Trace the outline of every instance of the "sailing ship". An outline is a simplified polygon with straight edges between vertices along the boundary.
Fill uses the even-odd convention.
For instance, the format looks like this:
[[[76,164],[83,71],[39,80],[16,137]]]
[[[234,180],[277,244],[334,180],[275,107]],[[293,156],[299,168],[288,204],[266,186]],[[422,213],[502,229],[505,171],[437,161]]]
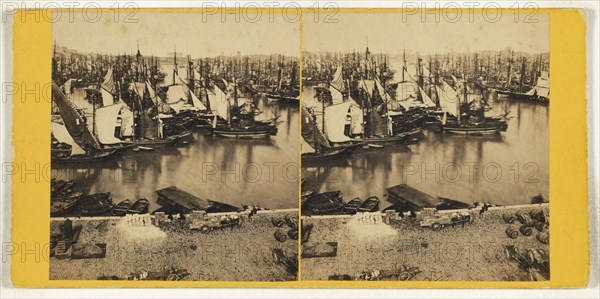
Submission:
[[[267,120],[262,121],[255,118],[257,114],[261,113],[250,99],[246,98],[240,98],[238,92],[238,84],[235,76],[230,84],[223,78],[228,93],[224,93],[218,86],[214,85],[214,92],[209,92],[208,94],[210,105],[213,110],[214,115],[213,126],[213,134],[222,137],[244,139],[260,139],[269,137],[277,134],[277,119]]]
[[[107,147],[103,147],[98,139],[90,130],[82,114],[77,110],[73,104],[68,101],[63,93],[57,85],[52,83],[52,94],[54,103],[58,106],[61,118],[63,123],[52,122],[52,135],[54,139],[51,149],[51,158],[52,162],[67,163],[72,163],[95,162],[110,159],[116,156],[119,152],[118,148]],[[104,139],[104,135],[101,135],[103,144],[108,145],[112,144],[110,140]]]
[[[302,163],[309,164],[315,162],[321,162],[327,160],[334,159],[348,152],[348,146],[334,146],[329,140],[335,140],[336,132],[332,132],[332,139],[328,136],[318,127],[314,114],[306,107],[302,104],[302,136],[304,141],[302,144],[302,153],[301,155]],[[346,115],[340,114],[344,117]]]
[[[326,99],[321,98],[322,128],[330,142],[337,146],[360,146],[364,148],[380,148],[386,145],[403,144],[412,140],[421,130],[416,126],[395,131],[393,117],[402,113],[389,110],[392,100],[379,80],[375,78],[369,80],[363,79],[358,81],[358,87],[353,93],[358,95],[359,101],[355,100],[347,90],[342,75],[342,67],[338,67],[329,84],[328,92],[331,99],[331,105],[325,106]]]
[[[442,86],[436,86],[436,90],[440,100],[440,104],[444,114],[442,121],[443,132],[468,135],[483,135],[496,134],[502,131],[506,131],[508,127],[506,119],[508,112],[502,116],[488,117],[485,116],[485,104],[481,98],[469,93],[469,88],[468,83],[464,80],[459,82],[459,89],[462,89],[463,97],[442,79]],[[452,117],[447,117],[449,113]]]
[[[285,101],[293,103],[298,103],[300,100],[300,95],[297,78],[298,74],[297,69],[297,64],[295,61],[292,66],[291,72],[290,79],[289,83],[284,83],[282,76],[282,63],[279,63],[278,67],[278,71],[277,86],[275,90],[265,93],[267,98],[280,101]]]
[[[524,94],[529,100],[534,101],[545,103],[549,103],[549,93],[550,95],[549,89],[550,85],[549,84],[549,77],[548,72],[543,71],[537,79],[536,85],[530,90]]]

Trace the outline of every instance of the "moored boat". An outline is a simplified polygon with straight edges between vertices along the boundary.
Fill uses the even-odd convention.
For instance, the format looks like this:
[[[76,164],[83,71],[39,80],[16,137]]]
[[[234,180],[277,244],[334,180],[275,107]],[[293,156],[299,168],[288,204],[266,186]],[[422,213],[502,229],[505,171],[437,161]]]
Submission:
[[[82,196],[79,202],[78,206],[83,216],[94,216],[99,215],[108,214],[113,210],[112,197],[109,192],[104,193],[100,193],[89,195]]]
[[[358,209],[358,212],[372,212],[376,211],[379,207],[379,198],[375,196],[370,196],[372,197],[367,198],[360,206]]]
[[[50,210],[51,217],[60,216],[72,210],[77,204],[82,194],[81,192],[77,192],[69,195],[56,197],[51,199],[51,203]]]
[[[359,207],[361,207],[363,203],[363,201],[358,197],[356,197],[345,204],[343,208],[343,213],[346,214],[356,214],[358,211]]]
[[[132,214],[143,214],[148,212],[149,202],[146,198],[142,198],[133,203],[127,212],[127,213]]]
[[[117,216],[124,216],[128,211],[132,205],[131,201],[128,199],[127,199],[120,202],[116,205],[114,207],[112,211],[112,215]]]

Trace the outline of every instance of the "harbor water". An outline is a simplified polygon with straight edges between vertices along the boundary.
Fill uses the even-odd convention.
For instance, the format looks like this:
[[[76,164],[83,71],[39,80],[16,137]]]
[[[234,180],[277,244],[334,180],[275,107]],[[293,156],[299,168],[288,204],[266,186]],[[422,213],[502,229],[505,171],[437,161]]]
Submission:
[[[386,188],[403,183],[408,184],[426,193],[470,203],[476,201],[504,205],[529,204],[533,196],[541,194],[547,199],[549,194],[549,105],[515,101],[501,95],[489,103],[493,108],[485,114],[491,116],[502,114],[506,111],[510,111],[507,131],[497,135],[485,136],[469,136],[438,133],[425,129],[418,143],[410,145],[402,145],[369,150],[349,155],[344,159],[317,167],[304,167],[301,174],[305,180],[302,190],[312,190],[319,192],[341,190],[345,201],[358,197],[364,199],[370,196],[378,196],[382,201],[379,209],[383,209],[390,205],[385,199]],[[302,104],[310,106],[318,106],[314,99],[314,90],[310,87],[305,87],[302,96]],[[401,70],[397,65],[394,69]]]
[[[299,129],[299,109],[297,104],[278,103],[262,97],[257,105],[265,117],[279,116],[278,135],[262,140],[249,140],[231,139],[194,133],[193,140],[187,147],[146,150],[135,152],[129,151],[112,161],[99,163],[76,165],[52,165],[52,178],[67,180],[75,180],[74,190],[83,190],[90,194],[104,192],[111,192],[114,204],[126,199],[134,201],[140,198],[147,198],[150,202],[149,210],[153,211],[161,206],[156,203],[156,190],[175,185],[181,189],[199,197],[227,203],[235,206],[252,205],[271,209],[298,208],[298,193],[299,151],[298,147]]]

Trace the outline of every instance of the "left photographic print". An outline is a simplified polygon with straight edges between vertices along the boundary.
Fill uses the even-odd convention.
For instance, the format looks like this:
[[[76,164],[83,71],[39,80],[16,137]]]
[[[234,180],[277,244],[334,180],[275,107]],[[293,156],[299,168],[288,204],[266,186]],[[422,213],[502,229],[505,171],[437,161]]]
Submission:
[[[104,11],[92,22],[81,17],[62,18],[53,25],[51,137],[50,228],[50,260],[49,275],[51,280],[180,280],[203,281],[291,281],[297,279],[298,261],[299,143],[299,94],[300,24],[277,15],[246,20],[238,15],[204,14],[200,11],[150,11],[136,12],[128,22],[115,21],[115,14]]]

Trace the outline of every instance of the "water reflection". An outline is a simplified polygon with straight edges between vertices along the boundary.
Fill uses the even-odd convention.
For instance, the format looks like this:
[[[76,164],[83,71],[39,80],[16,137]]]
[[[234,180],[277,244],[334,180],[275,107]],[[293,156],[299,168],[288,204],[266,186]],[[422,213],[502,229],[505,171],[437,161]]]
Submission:
[[[548,199],[549,192],[549,106],[522,102],[516,102],[503,97],[499,97],[490,103],[492,108],[488,115],[497,115],[511,110],[508,130],[499,135],[485,136],[468,136],[434,133],[426,130],[422,139],[419,143],[405,147],[397,147],[352,154],[347,157],[346,164],[330,164],[319,167],[304,167],[301,174],[305,180],[304,189],[320,192],[337,190],[341,190],[346,200],[359,196],[363,198],[374,195],[379,196],[382,200],[386,188],[402,183],[406,183],[425,192],[466,202],[483,201],[504,205],[529,203],[532,196],[540,193]],[[302,95],[308,97],[314,94],[311,88],[307,88]],[[313,98],[307,99],[302,101],[310,103]],[[386,208],[387,204],[381,204],[380,208]]]
[[[75,166],[52,166],[52,177],[60,179],[76,179],[76,190],[84,190],[91,193],[104,192],[111,192],[116,203],[127,198],[131,200],[146,198],[151,201],[150,210],[157,209],[155,190],[174,185],[200,197],[217,200],[238,206],[242,204],[254,204],[269,208],[296,208],[298,204],[298,166],[299,110],[297,105],[273,102],[261,97],[256,104],[267,117],[279,116],[279,131],[277,135],[265,140],[235,140],[194,133],[194,141],[187,147],[181,148],[158,149],[151,151],[145,151],[124,155],[114,161]]]

